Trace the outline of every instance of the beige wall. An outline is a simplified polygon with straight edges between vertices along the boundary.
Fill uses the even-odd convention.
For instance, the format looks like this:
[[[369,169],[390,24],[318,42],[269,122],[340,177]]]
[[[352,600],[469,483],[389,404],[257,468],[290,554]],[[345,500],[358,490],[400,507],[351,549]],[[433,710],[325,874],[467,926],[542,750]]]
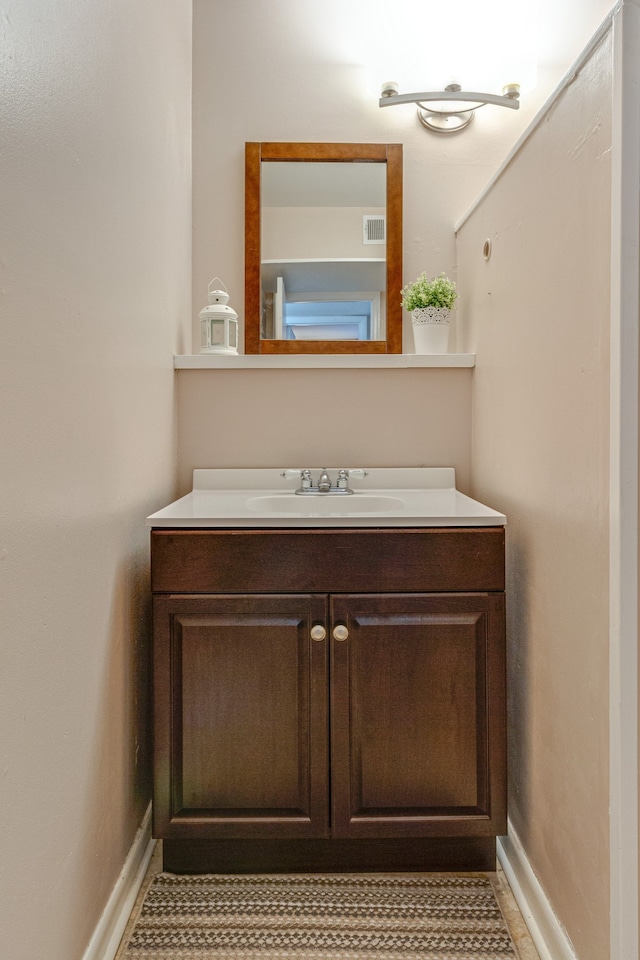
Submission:
[[[609,0],[583,0],[578,10],[572,10],[571,41],[565,40],[564,61],[552,65],[541,63],[535,95],[523,98],[520,111],[480,110],[471,129],[458,138],[429,135],[419,124],[413,106],[381,110],[361,68],[344,60],[349,28],[342,0],[275,0],[271,2],[194,0],[193,99],[193,314],[191,351],[199,348],[198,311],[205,305],[208,281],[220,275],[243,322],[244,250],[244,142],[270,140],[297,141],[402,142],[404,147],[404,281],[412,281],[420,272],[457,274],[453,224],[470,205],[610,6]],[[444,463],[456,466],[461,485],[468,481],[468,430],[460,415],[468,401],[469,373],[424,371],[350,372],[275,370],[236,374],[180,372],[180,486],[184,490],[194,466],[297,463],[305,448],[334,462],[361,449],[370,463]],[[413,352],[411,325],[405,316],[405,351]],[[359,6],[367,17],[367,0],[350,0],[351,11]],[[449,350],[456,350],[455,313]],[[383,410],[384,434],[379,430],[379,412]],[[387,428],[392,410],[394,427]],[[447,403],[439,393],[443,383]]]
[[[398,142],[404,143],[404,274],[407,282],[422,272],[455,274],[456,264],[452,223],[464,213],[535,112],[544,82],[535,100],[524,101],[520,111],[483,110],[474,122],[475,132],[452,138],[431,136],[420,126],[413,107],[378,108],[378,91],[370,92],[364,70],[345,61],[349,27],[342,0],[273,0],[267,4],[251,0],[194,0],[193,127],[193,239],[193,352],[199,344],[197,313],[206,303],[207,283],[218,274],[229,288],[230,302],[243,320],[244,248],[244,142],[272,140],[295,141]],[[360,8],[367,17],[367,0],[350,0],[350,9]],[[406,348],[412,350],[410,325]]]
[[[608,477],[610,239],[611,49],[609,36],[520,151],[489,194],[459,231],[458,245],[461,286],[461,334],[463,347],[478,354],[473,386],[472,473],[474,494],[508,515],[510,817],[533,868],[582,960],[602,960],[609,956],[608,845]],[[488,263],[482,259],[484,239],[491,238],[494,250]]]
[[[144,516],[174,497],[176,460],[173,351],[185,350],[190,313],[190,2],[186,0],[9,0],[3,4],[0,96],[2,119],[0,258],[0,450],[0,531],[2,642],[0,681],[1,831],[0,840],[0,954],[12,960],[80,960],[115,884],[150,797],[148,539]]]
[[[374,86],[354,54],[361,46],[360,22],[371,15],[371,0],[334,0],[232,0],[193,0],[194,36],[193,61],[193,304],[193,350],[197,352],[199,341],[197,313],[206,303],[207,284],[216,274],[224,280],[235,308],[243,320],[244,242],[244,142],[270,140],[295,141],[400,142],[404,144],[404,278],[407,283],[424,270],[433,275],[442,271],[456,275],[456,253],[452,225],[463,215],[606,14],[614,0],[538,0],[540,30],[537,87],[523,96],[518,112],[486,107],[478,112],[472,127],[461,136],[445,137],[430,134],[419,124],[413,105],[382,109],[378,105],[379,88]],[[404,25],[407,31],[420,29],[417,19]],[[412,350],[410,326],[406,327],[408,351]],[[389,31],[389,20],[383,20],[382,30]]]
[[[180,370],[178,374],[179,421],[179,485],[181,494],[191,489],[191,474],[194,467],[412,466],[455,466],[459,488],[467,491],[469,483],[471,371],[467,369],[347,370],[281,370],[273,371]]]
[[[477,143],[461,138],[454,143],[427,136],[411,112],[379,109],[376,98],[363,91],[361,70],[336,62],[330,37],[345,27],[338,2],[286,0],[263,5],[250,0],[222,3],[194,0],[194,165],[193,335],[194,353],[199,343],[197,312],[205,304],[207,284],[215,274],[223,278],[242,325],[244,273],[244,143],[254,140],[384,142],[404,142],[405,276],[408,281],[423,271],[455,273],[455,248],[452,221],[470,203],[508,148],[504,128],[490,116],[478,121],[484,126],[483,160],[478,160]],[[428,464],[457,466],[460,483],[469,483],[469,371],[387,371],[267,370],[237,373],[182,371],[178,374],[180,401],[180,487],[188,490],[192,467],[313,463]],[[413,352],[411,328],[406,322],[405,350]],[[527,121],[516,115],[511,129]]]

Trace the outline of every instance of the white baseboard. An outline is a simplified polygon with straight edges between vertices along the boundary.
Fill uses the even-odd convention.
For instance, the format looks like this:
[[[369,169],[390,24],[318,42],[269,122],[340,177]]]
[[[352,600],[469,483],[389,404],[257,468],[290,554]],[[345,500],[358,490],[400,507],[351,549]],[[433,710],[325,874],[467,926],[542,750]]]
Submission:
[[[578,960],[576,953],[566,932],[556,915],[546,894],[534,873],[515,830],[509,822],[508,829],[508,836],[498,838],[497,848],[498,858],[535,945],[541,960]]]
[[[149,805],[117,881],[110,896],[104,911],[95,929],[82,960],[112,960],[115,956],[138,893],[141,886],[156,843],[151,837],[151,805]]]

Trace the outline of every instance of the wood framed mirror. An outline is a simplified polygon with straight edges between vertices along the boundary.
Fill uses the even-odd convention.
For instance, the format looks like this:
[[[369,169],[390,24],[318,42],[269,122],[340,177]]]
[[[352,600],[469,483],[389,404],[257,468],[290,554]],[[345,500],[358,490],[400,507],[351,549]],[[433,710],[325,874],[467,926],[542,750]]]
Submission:
[[[402,144],[249,142],[245,146],[245,353],[250,354],[381,354],[402,352]]]

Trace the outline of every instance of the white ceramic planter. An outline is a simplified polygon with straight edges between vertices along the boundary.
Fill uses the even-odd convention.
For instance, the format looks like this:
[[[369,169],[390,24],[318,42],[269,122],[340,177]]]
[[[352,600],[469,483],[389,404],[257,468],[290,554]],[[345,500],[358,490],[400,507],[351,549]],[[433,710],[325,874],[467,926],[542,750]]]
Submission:
[[[428,307],[424,308],[417,308],[411,312],[412,319],[414,342],[414,347],[416,354],[448,353],[448,346],[450,319],[450,312],[449,308]]]

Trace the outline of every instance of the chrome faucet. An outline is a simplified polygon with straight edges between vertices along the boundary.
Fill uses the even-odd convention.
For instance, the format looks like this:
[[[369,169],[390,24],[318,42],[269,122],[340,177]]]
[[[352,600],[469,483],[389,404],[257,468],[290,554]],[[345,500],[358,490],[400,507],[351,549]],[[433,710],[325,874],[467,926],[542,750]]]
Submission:
[[[326,468],[322,468],[317,484],[313,483],[309,468],[298,471],[288,470],[282,472],[281,476],[300,476],[300,487],[294,492],[298,495],[352,495],[355,491],[349,487],[349,474],[362,479],[368,475],[367,471],[360,469],[349,470],[345,469],[340,469],[334,486]]]

